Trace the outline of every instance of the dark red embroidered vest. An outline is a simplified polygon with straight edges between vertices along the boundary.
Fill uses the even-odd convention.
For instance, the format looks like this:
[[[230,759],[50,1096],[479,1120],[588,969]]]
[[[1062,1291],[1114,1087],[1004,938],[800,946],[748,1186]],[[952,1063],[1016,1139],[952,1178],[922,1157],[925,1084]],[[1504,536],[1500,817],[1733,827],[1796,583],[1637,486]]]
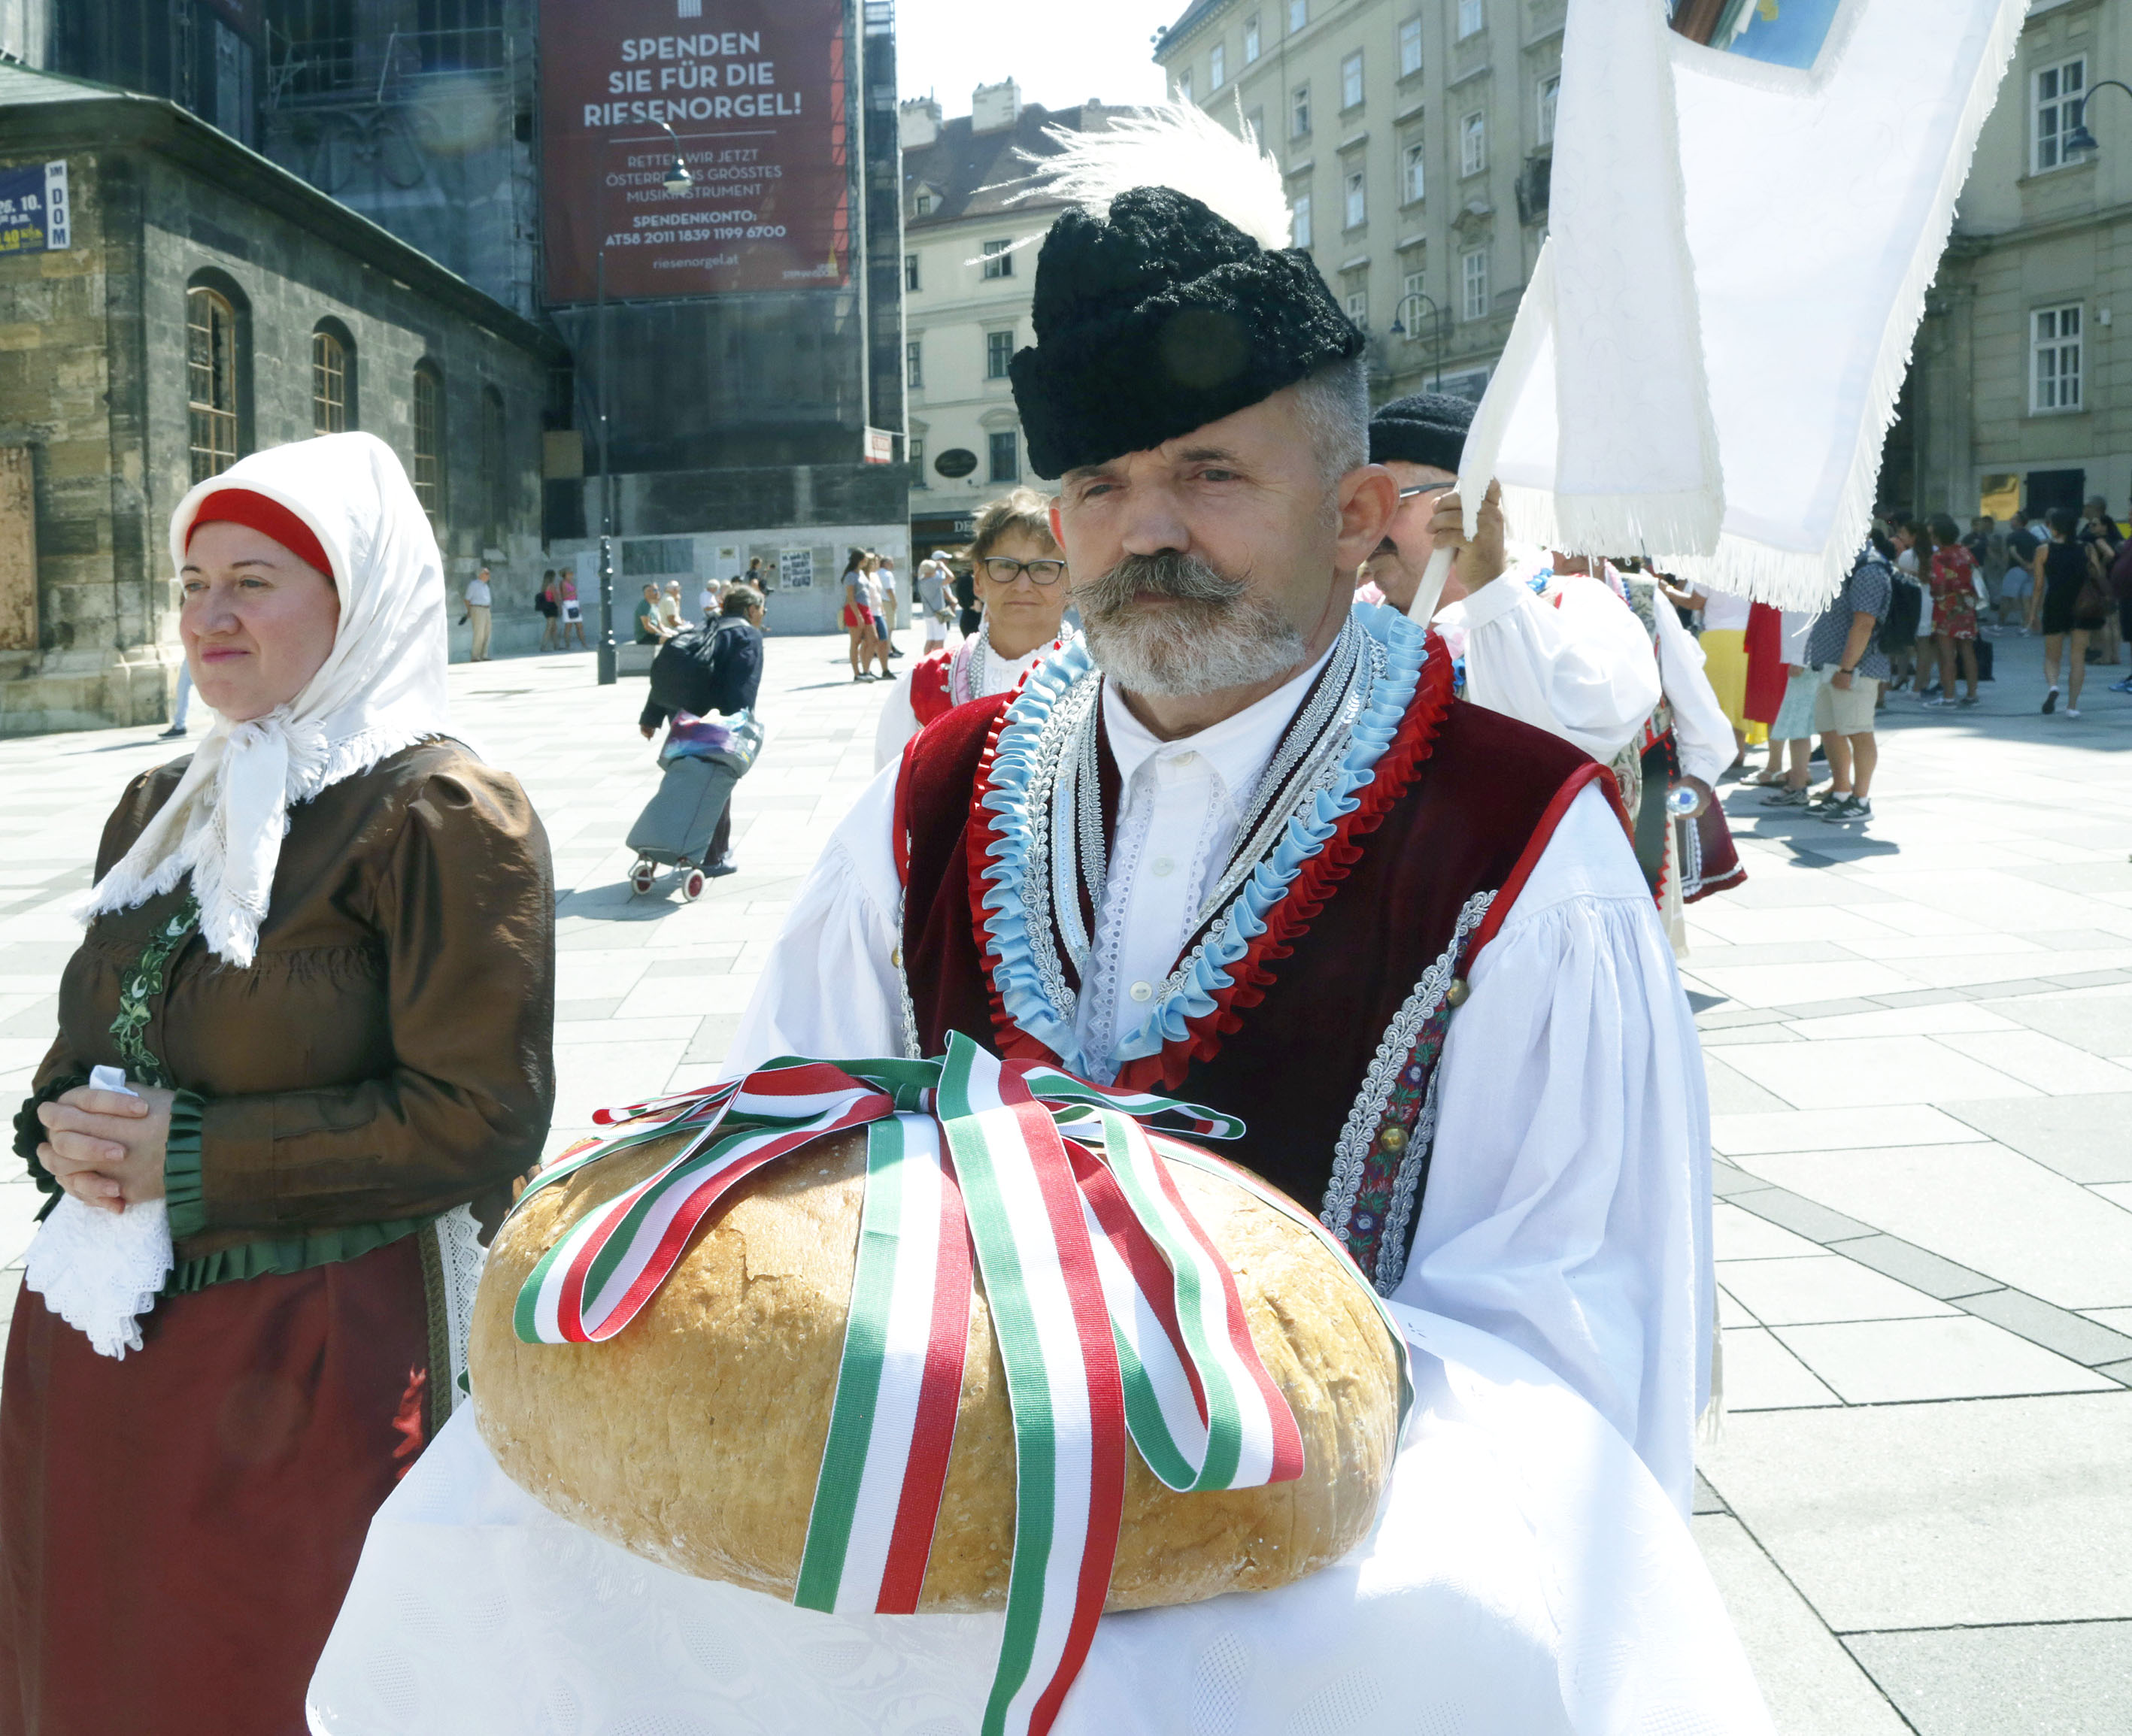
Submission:
[[[1403,1268],[1433,1126],[1433,1066],[1471,961],[1496,930],[1573,795],[1607,772],[1558,738],[1450,697],[1448,658],[1432,655],[1400,735],[1379,762],[1357,826],[1313,860],[1275,911],[1266,947],[1243,962],[1233,995],[1161,1055],[1125,1068],[1120,1083],[1168,1091],[1239,1115],[1248,1133],[1224,1149],[1327,1220],[1384,1289]],[[955,1029],[1011,1055],[1049,1053],[1005,1018],[973,917],[972,887],[991,827],[972,798],[1009,699],[1000,695],[956,708],[914,740],[905,754],[897,795],[898,852],[906,887],[901,953],[920,1052],[936,1054]]]

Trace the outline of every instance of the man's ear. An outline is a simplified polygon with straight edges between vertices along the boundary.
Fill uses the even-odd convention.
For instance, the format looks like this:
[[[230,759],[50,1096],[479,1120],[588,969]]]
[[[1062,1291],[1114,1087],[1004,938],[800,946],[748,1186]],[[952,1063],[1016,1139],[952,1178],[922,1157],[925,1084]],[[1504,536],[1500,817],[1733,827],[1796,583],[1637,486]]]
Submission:
[[[1342,571],[1352,571],[1376,554],[1399,509],[1399,485],[1389,469],[1381,464],[1365,464],[1348,472],[1337,485],[1338,530],[1334,564]]]

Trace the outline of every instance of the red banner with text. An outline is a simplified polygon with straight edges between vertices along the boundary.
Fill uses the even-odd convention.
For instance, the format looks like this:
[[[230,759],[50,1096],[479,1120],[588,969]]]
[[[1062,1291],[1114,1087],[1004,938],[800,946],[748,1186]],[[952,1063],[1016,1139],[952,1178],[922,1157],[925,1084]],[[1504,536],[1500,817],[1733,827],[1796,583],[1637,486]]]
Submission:
[[[848,281],[851,249],[848,79],[850,74],[844,0],[541,0],[540,25],[546,299],[550,305],[593,300],[603,246],[608,296],[636,299],[840,286]],[[670,190],[677,149],[690,177],[686,187]]]

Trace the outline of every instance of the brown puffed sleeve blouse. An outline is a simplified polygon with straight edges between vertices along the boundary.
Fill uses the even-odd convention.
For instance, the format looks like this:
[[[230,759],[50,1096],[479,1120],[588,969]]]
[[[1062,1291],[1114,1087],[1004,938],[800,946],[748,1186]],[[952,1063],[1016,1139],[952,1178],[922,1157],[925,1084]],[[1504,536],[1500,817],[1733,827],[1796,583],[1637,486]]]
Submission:
[[[510,1201],[512,1182],[536,1167],[553,1108],[553,889],[548,843],[518,783],[447,740],[407,748],[292,810],[253,966],[240,970],[211,956],[196,933],[181,932],[187,887],[96,920],[63,975],[56,1040],[17,1124],[17,1148],[48,1192],[56,1186],[36,1161],[36,1103],[84,1081],[93,1064],[112,1064],[142,1078],[113,1029],[124,1003],[142,1045],[179,1094],[166,1166],[170,1222],[178,1260],[171,1291],[357,1257],[465,1202],[492,1231]],[[137,779],[108,822],[96,864],[99,879],[177,787],[182,760]]]

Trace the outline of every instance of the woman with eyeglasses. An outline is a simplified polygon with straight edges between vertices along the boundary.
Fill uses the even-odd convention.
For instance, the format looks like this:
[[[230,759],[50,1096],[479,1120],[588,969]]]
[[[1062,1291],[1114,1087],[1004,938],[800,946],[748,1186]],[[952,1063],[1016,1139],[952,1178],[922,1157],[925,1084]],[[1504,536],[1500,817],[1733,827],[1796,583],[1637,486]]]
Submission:
[[[1034,490],[1019,488],[987,506],[977,519],[968,556],[982,623],[952,654],[941,650],[922,659],[902,676],[881,713],[875,747],[877,769],[896,758],[917,731],[954,706],[1010,689],[1054,646],[1074,637],[1074,630],[1062,624],[1070,597],[1066,564],[1050,530],[1049,501]]]

